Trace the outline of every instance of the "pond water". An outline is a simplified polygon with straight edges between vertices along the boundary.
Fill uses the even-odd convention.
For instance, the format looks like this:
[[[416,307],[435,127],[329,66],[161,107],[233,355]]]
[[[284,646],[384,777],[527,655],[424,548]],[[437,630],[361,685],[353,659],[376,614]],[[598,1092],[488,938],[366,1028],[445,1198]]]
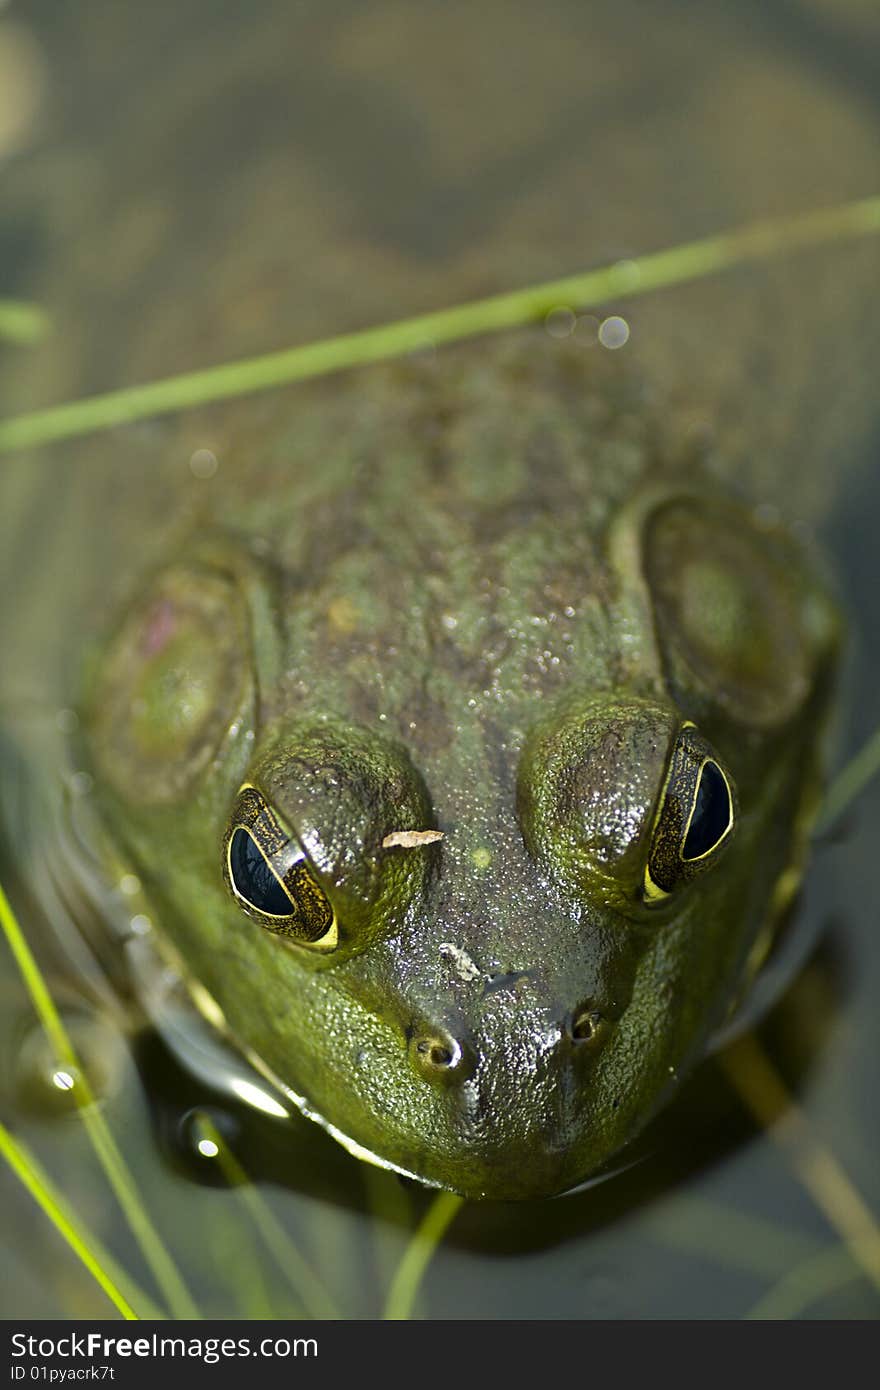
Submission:
[[[607,2],[499,0],[369,0],[102,2],[76,8],[0,2],[0,298],[39,304],[51,328],[34,344],[0,340],[0,411],[4,416],[401,317],[652,252],[768,217],[789,216],[875,194],[880,160],[880,20],[865,0]],[[42,788],[89,797],[66,752],[85,656],[141,576],[209,511],[227,459],[272,418],[269,396],[192,411],[2,459],[3,660],[0,675],[4,825],[0,875],[103,1100],[102,1107],[153,1222],[204,1315],[381,1317],[430,1194],[353,1159],[314,1126],[255,1115],[183,1072],[153,1031],[129,1028],[123,971],[103,948],[100,973],[58,948],[47,928],[59,904]],[[639,1144],[640,1163],[604,1184],[554,1201],[462,1206],[426,1270],[412,1309],[425,1318],[876,1317],[880,1303],[870,1212],[877,1209],[880,1126],[874,1075],[880,971],[874,867],[880,812],[876,783],[815,852],[798,911],[817,924],[820,945],[758,1034],[760,1048],[802,1119],[782,1137],[765,1132],[741,1099],[747,1051],[707,1060]],[[851,628],[832,756],[839,766],[876,728],[880,597],[874,580],[880,426],[876,389],[878,238],[788,253],[693,284],[589,308],[600,319],[626,316],[629,352],[651,375],[711,405],[740,484],[818,539],[828,556]],[[1,1038],[3,1119],[121,1269],[161,1307],[163,1298],[109,1191],[5,947]],[[3,1170],[2,1314],[6,1317],[106,1317],[110,1304],[10,1172]],[[205,1116],[234,1156],[236,1182],[213,1156]],[[282,394],[291,413],[310,408],[302,387]],[[583,319],[584,352],[606,351]]]

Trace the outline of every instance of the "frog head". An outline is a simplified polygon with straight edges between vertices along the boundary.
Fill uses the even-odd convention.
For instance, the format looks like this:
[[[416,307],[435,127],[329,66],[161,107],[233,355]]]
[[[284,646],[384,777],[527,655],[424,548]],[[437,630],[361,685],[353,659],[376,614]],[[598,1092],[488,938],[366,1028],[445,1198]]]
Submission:
[[[815,795],[815,736],[839,639],[836,610],[798,547],[780,527],[734,501],[679,481],[640,489],[604,521],[580,570],[576,520],[530,512],[499,540],[473,589],[394,566],[393,554],[344,549],[317,576],[279,567],[227,534],[204,539],[147,585],[96,662],[84,721],[99,800],[125,856],[145,886],[155,924],[218,1021],[260,1067],[357,1154],[471,1197],[530,1197],[564,1191],[597,1170],[636,1134],[699,1056],[746,986],[773,919],[791,893]]]

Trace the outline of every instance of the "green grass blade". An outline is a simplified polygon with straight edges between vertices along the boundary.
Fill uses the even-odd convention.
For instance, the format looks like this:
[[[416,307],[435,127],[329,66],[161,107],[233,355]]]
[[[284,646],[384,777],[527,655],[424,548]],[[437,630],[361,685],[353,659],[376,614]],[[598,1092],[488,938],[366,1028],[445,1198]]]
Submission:
[[[144,1207],[134,1182],[112,1135],[95,1101],[86,1077],[67,1034],[38,965],[27,943],[4,891],[0,884],[0,923],[24,982],[57,1059],[78,1078],[74,1093],[85,1128],[112,1189],[173,1316],[177,1318],[198,1318],[198,1312],[170,1254],[165,1248]]]
[[[73,1216],[68,1207],[50,1185],[44,1173],[40,1171],[34,1159],[0,1121],[0,1151],[12,1170],[123,1317],[128,1320],[138,1320],[139,1315],[118,1287],[106,1267],[106,1253],[99,1250],[97,1241]]]
[[[206,1114],[195,1114],[190,1134],[197,1142],[197,1151],[203,1164],[219,1167],[230,1188],[223,1192],[222,1220],[208,1219],[202,1238],[202,1244],[218,1274],[224,1281],[231,1297],[230,1312],[219,1313],[215,1299],[211,1311],[212,1316],[225,1315],[247,1320],[272,1320],[281,1316],[268,1275],[267,1262],[252,1229],[248,1211],[243,1205],[224,1160],[227,1151],[224,1142]],[[302,1317],[301,1309],[287,1309],[285,1316]]]
[[[880,772],[880,727],[849,761],[831,783],[823,801],[815,832],[820,835],[829,831],[856,798]]]
[[[788,1157],[794,1173],[833,1229],[837,1232],[851,1259],[876,1288],[880,1291],[880,1228],[873,1212],[829,1146],[814,1134],[808,1117],[791,1095],[785,1083],[754,1034],[744,1034],[718,1055],[719,1064],[742,1101],[763,1129],[767,1131]]]
[[[645,1214],[643,1228],[652,1240],[689,1255],[710,1258],[727,1267],[739,1269],[763,1280],[777,1280],[783,1278],[791,1267],[813,1257],[820,1247],[815,1239],[786,1224],[698,1195],[683,1194],[659,1205]]]
[[[400,1261],[400,1234],[410,1231],[414,1224],[415,1189],[400,1181],[396,1175],[373,1164],[364,1162],[360,1164],[360,1179],[364,1190],[366,1210],[370,1218],[369,1228],[374,1271],[379,1287],[386,1289],[390,1286]]]
[[[302,1304],[305,1316],[320,1319],[338,1319],[341,1315],[332,1298],[293,1242],[279,1225],[260,1193],[207,1115],[202,1113],[197,1120],[198,1130],[217,1150],[215,1157],[225,1178],[238,1194],[245,1209],[280,1271]]]
[[[430,343],[440,345],[538,321],[558,305],[586,307],[702,278],[739,264],[814,245],[880,232],[880,195],[863,200],[782,219],[766,221],[611,266],[330,339],[84,399],[0,422],[0,451],[22,450],[150,417],[247,394],[410,353]]]
[[[49,334],[51,326],[48,317],[38,306],[20,301],[0,300],[0,340],[5,340],[19,345],[28,346],[39,342]]]
[[[405,1320],[410,1317],[418,1290],[429,1262],[443,1239],[452,1221],[464,1203],[464,1198],[454,1193],[440,1192],[433,1200],[421,1222],[413,1234],[401,1260],[387,1295],[384,1316],[386,1320]]]
[[[842,1244],[824,1249],[798,1264],[774,1285],[761,1298],[744,1316],[749,1320],[790,1320],[796,1318],[822,1297],[862,1278],[864,1273],[854,1262],[850,1251]]]

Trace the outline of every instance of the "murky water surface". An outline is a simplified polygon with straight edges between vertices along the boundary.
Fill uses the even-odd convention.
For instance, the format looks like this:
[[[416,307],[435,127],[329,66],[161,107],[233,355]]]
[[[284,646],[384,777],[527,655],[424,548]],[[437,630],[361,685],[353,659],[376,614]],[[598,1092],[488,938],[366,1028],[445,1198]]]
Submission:
[[[38,302],[53,328],[37,345],[0,344],[0,400],[4,414],[317,338],[689,241],[757,218],[794,213],[876,193],[880,168],[880,23],[864,0],[635,4],[491,0],[479,6],[423,0],[106,3],[75,6],[0,4],[0,297]],[[65,748],[83,655],[148,565],[186,534],[223,482],[225,454],[265,424],[268,398],[147,423],[2,462],[4,804],[3,878],[104,1101],[104,1110],[155,1223],[204,1314],[379,1316],[427,1196],[353,1160],[318,1130],[240,1111],[178,1069],[154,1033],[127,1036],[116,963],[102,1008],[79,963],[53,948],[45,929],[56,899],[38,788],[71,778]],[[426,1317],[876,1317],[879,1291],[804,1182],[794,1152],[758,1129],[718,1061],[708,1061],[647,1136],[640,1165],[610,1182],[566,1200],[463,1208],[429,1267],[415,1309]],[[816,534],[830,555],[852,626],[835,758],[855,750],[877,722],[879,598],[875,579],[880,430],[875,387],[878,245],[854,243],[800,253],[675,290],[596,307],[597,321],[618,315],[649,369],[706,399],[747,487]],[[818,1143],[875,1210],[880,1132],[874,1073],[880,981],[875,864],[880,808],[876,786],[814,857],[801,909],[826,928],[820,948],[761,1032],[762,1047],[805,1115],[804,1143]],[[7,952],[1,1030],[4,1117],[123,1270],[160,1302],[141,1253],[120,1217]],[[3,1172],[3,1315],[102,1317],[106,1300],[8,1171]],[[230,1186],[205,1140],[207,1115],[251,1181]],[[289,411],[308,410],[308,394],[287,389]],[[586,322],[583,352],[607,351]]]

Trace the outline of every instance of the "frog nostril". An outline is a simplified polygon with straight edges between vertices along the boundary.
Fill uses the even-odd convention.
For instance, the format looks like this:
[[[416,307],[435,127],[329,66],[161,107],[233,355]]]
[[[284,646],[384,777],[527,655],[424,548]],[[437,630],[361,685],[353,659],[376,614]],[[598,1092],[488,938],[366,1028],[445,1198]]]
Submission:
[[[600,1010],[596,1008],[592,1002],[588,1001],[577,1008],[571,1016],[568,1027],[568,1033],[573,1042],[579,1045],[590,1044],[597,1046],[604,1040],[608,1031],[608,1021]]]
[[[421,1078],[433,1084],[447,1084],[463,1080],[471,1072],[470,1059],[470,1050],[443,1029],[413,1030],[409,1038],[408,1049],[411,1064]]]
[[[434,1069],[444,1069],[453,1065],[455,1054],[454,1050],[435,1040],[422,1039],[418,1042],[416,1050],[422,1065]]]

